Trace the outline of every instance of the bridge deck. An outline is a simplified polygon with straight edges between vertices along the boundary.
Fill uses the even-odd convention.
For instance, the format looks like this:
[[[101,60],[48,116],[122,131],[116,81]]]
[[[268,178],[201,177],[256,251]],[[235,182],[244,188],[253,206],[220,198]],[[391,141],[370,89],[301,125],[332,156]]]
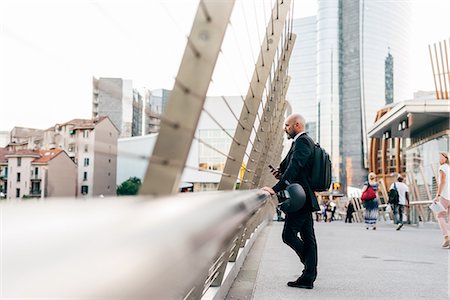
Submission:
[[[406,226],[400,231],[396,231],[392,225],[379,225],[376,231],[364,229],[362,224],[348,224],[339,221],[330,223],[315,223],[316,234],[319,248],[319,257],[318,276],[313,290],[307,290],[287,287],[286,283],[297,278],[302,270],[296,254],[281,241],[282,223],[275,222],[268,226],[256,242],[230,292],[227,299],[320,299],[449,299],[450,250],[440,248],[441,238],[440,231],[436,228],[419,228]]]

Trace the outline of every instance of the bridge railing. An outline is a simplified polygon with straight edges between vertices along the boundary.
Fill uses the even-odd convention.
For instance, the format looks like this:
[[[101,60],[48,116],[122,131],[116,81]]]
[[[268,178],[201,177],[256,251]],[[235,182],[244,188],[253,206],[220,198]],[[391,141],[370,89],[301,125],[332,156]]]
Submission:
[[[185,194],[148,201],[148,197],[82,200],[55,199],[50,201],[8,202],[0,204],[2,255],[2,296],[6,298],[61,299],[65,298],[92,299],[182,299],[224,298],[253,240],[273,212],[273,207],[265,194],[254,190],[242,192],[220,192]]]

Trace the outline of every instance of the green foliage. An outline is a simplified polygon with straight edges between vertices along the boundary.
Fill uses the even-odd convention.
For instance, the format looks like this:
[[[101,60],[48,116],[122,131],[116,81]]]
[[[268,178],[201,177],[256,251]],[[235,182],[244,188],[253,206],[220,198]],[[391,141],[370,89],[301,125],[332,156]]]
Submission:
[[[137,195],[138,192],[141,185],[141,181],[139,178],[135,177],[130,177],[130,178],[120,184],[117,188],[117,195]]]

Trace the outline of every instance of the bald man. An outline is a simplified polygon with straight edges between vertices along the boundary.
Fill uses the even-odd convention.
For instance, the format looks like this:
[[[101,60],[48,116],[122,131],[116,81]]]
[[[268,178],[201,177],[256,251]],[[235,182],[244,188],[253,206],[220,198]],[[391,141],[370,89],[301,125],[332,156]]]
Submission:
[[[286,214],[286,218],[282,235],[283,242],[292,248],[296,253],[304,266],[302,274],[297,280],[288,282],[287,285],[291,287],[311,289],[317,276],[317,247],[313,224],[312,212],[320,210],[314,191],[310,188],[311,176],[311,172],[313,165],[313,158],[314,142],[305,132],[305,119],[299,114],[294,113],[287,117],[284,129],[289,139],[294,139],[291,148],[278,168],[271,173],[280,181],[272,187],[262,187],[263,190],[273,195],[286,188],[286,180],[290,183],[298,183],[304,188],[306,195],[306,201],[304,206],[300,210]]]

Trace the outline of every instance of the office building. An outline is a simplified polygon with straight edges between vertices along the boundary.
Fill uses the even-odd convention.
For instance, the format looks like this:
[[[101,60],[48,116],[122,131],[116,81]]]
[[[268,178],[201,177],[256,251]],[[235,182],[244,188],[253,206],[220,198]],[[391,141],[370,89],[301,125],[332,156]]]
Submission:
[[[361,186],[366,180],[368,165],[368,145],[367,128],[375,121],[376,112],[385,105],[386,94],[385,59],[391,54],[393,62],[392,82],[393,90],[393,102],[411,98],[412,94],[409,65],[408,66],[411,16],[411,3],[406,1],[388,1],[341,0],[337,1],[323,0],[319,2],[317,20],[317,67],[318,141],[332,155],[333,173],[333,181],[341,182],[341,186]]]
[[[287,95],[289,101],[293,112],[301,112],[306,120],[306,132],[314,139],[316,139],[317,119],[316,85],[317,33],[316,26],[317,20],[315,15],[310,17],[302,18],[293,20],[293,31],[297,36],[296,42],[290,58],[289,71],[291,78]]]
[[[223,153],[228,153],[231,145],[232,140],[207,114],[203,112],[200,117],[195,135],[197,138],[193,140],[182,178],[181,179],[184,185],[188,183],[192,184],[194,191],[216,190],[222,176],[220,174],[224,168],[226,157],[217,151],[218,150]],[[143,180],[148,164],[148,160],[151,155],[158,136],[157,134],[149,134],[141,137],[121,138],[118,142],[117,185],[131,177],[137,177]],[[204,109],[214,116],[215,120],[220,123],[229,134],[233,136],[237,125],[237,121],[233,117],[222,97],[208,97],[206,99]],[[225,98],[235,115],[239,115],[242,108],[242,100],[240,96],[226,96]]]

